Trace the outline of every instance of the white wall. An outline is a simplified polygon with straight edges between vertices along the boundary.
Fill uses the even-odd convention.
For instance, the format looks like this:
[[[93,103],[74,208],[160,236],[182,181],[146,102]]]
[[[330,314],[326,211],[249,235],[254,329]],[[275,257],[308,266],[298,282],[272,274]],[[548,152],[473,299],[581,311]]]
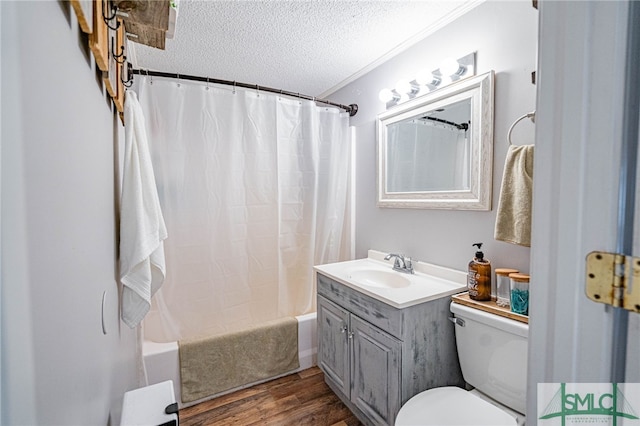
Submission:
[[[356,257],[365,257],[367,249],[400,252],[420,260],[464,270],[475,251],[471,243],[484,242],[483,250],[495,267],[513,267],[529,272],[529,249],[493,240],[493,235],[498,197],[508,144],[506,139],[508,128],[516,118],[535,109],[535,85],[531,84],[530,73],[536,68],[537,18],[538,13],[527,0],[506,2],[490,1],[482,4],[410,48],[331,95],[330,99],[344,104],[357,103],[360,111],[351,120],[357,131],[356,178]],[[398,79],[412,77],[420,68],[436,69],[440,61],[448,56],[457,58],[477,50],[478,75],[495,69],[495,105],[493,210],[488,212],[397,209],[380,208],[376,206],[376,145],[375,118],[386,107],[377,99],[380,89],[393,86]],[[514,144],[534,143],[534,127],[529,120],[521,122],[514,131]]]
[[[96,425],[119,424],[123,392],[137,386],[135,355],[136,335],[119,321],[117,271],[117,177],[115,171],[122,128],[105,95],[84,35],[80,31],[68,2],[4,2],[0,3],[2,23],[2,141],[1,186],[2,204],[2,424],[25,424]],[[101,299],[107,291],[106,316],[107,335],[103,335],[101,324]]]

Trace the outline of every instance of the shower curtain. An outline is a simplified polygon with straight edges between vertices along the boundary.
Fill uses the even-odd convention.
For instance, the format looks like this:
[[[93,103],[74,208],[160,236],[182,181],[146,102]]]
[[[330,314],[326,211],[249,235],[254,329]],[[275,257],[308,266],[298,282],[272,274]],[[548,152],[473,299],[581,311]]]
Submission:
[[[146,118],[153,164],[161,203],[169,235],[165,245],[167,276],[144,323],[145,339],[161,342],[237,330],[272,319],[315,311],[315,284],[313,280],[313,265],[349,259],[351,255],[349,188],[351,140],[347,114],[334,108],[318,107],[314,102],[286,98],[264,92],[146,77],[141,77],[138,85],[139,96]]]
[[[388,133],[387,166],[390,171],[402,171],[402,173],[388,173],[387,192],[404,192],[448,190],[469,190],[470,164],[469,158],[470,144],[467,132],[444,123],[436,123],[420,120],[414,120],[409,122],[402,122],[389,126]]]

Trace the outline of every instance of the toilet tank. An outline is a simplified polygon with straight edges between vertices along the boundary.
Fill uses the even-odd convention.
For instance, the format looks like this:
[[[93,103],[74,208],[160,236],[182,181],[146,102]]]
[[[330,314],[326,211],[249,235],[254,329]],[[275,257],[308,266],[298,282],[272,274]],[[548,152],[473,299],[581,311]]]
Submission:
[[[520,413],[525,414],[526,398],[527,352],[528,324],[503,317],[451,302],[450,309],[454,316],[463,320],[456,322],[455,333],[458,355],[463,376],[466,382],[484,394],[506,406]]]

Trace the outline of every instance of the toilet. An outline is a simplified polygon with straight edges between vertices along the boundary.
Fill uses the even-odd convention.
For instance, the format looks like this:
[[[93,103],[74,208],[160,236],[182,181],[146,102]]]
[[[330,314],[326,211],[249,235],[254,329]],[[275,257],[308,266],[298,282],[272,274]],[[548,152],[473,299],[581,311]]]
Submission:
[[[415,395],[402,406],[396,418],[395,426],[444,426],[448,425],[491,426],[517,426],[525,423],[528,324],[452,302],[450,308],[454,315],[456,343],[460,365],[465,382],[474,389],[469,391],[453,386],[430,389]]]

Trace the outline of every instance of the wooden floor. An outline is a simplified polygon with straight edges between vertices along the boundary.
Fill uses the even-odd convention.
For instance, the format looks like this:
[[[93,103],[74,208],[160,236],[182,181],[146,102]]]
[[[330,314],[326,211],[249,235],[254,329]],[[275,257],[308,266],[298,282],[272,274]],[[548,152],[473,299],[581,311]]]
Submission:
[[[236,425],[247,426],[252,425],[305,426],[361,426],[360,422],[329,388],[324,381],[324,376],[320,368],[314,367],[307,370],[232,393],[179,411],[181,426],[228,425]]]

